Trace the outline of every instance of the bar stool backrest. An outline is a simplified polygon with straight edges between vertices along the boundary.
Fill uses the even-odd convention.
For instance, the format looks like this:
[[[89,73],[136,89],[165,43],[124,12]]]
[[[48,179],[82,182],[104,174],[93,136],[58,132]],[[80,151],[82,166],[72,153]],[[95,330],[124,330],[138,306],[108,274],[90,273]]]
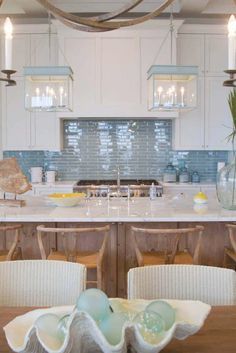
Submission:
[[[167,251],[165,248],[166,256],[166,263],[173,264],[174,262],[175,256],[178,250],[179,244],[182,236],[187,236],[195,235],[197,236],[197,240],[193,256],[193,263],[197,265],[200,261],[199,256],[200,258],[200,251],[202,239],[202,235],[204,227],[199,225],[195,227],[185,228],[178,228],[160,229],[154,228],[156,229],[145,228],[131,227],[131,233],[133,237],[134,244],[136,255],[138,262],[139,266],[143,266],[142,259],[142,253],[138,245],[138,241],[137,240],[138,236],[145,235],[145,236],[150,235],[160,236],[166,239],[166,240],[172,238],[173,242],[171,251]]]

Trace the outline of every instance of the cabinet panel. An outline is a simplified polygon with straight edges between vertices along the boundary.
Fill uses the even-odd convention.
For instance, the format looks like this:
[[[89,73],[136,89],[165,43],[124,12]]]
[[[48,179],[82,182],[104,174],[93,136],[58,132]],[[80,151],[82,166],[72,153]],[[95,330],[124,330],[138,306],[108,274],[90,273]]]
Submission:
[[[202,34],[182,34],[177,37],[177,63],[180,65],[191,65],[189,66],[195,65],[199,67],[199,75],[204,75],[204,35]]]
[[[197,109],[193,110],[189,112],[182,113],[179,118],[173,121],[174,136],[173,143],[173,148],[177,150],[204,150],[204,103],[205,97],[204,78],[198,78],[198,104]]]
[[[225,75],[223,71],[227,69],[228,65],[228,42],[227,35],[206,35],[205,46],[205,63],[206,75],[216,76]]]
[[[2,96],[3,102],[2,106],[3,126],[3,150],[28,150],[30,147],[30,118],[29,113],[25,111],[24,104],[24,83],[23,79],[17,79],[17,85],[12,87],[4,87],[2,91]]]
[[[59,35],[60,41],[67,59],[74,71],[74,105],[73,112],[63,114],[63,117],[106,117],[112,118],[129,117],[133,118],[138,117],[142,118],[147,117],[152,117],[169,118],[177,115],[177,113],[161,112],[148,112],[147,107],[147,70],[151,64],[154,64],[159,48],[163,44],[158,57],[155,63],[169,64],[170,60],[170,44],[169,39],[163,42],[168,30],[164,26],[157,30],[127,30],[123,29],[110,33],[89,35],[68,30]],[[175,57],[176,47],[176,43],[174,40],[173,47],[173,57]],[[64,62],[62,56],[60,61]]]
[[[73,101],[73,111],[81,116],[86,109],[91,106],[95,105],[96,98],[97,84],[97,67],[96,46],[96,38],[87,37],[83,38],[65,38],[64,47],[66,57],[74,72],[74,79],[73,86],[74,84],[73,94],[74,92]]]
[[[134,104],[140,104],[140,79],[138,46],[135,38],[126,38],[101,38],[101,92],[100,103],[107,105]]]
[[[23,67],[26,66],[30,65],[31,61],[30,56],[30,35],[26,34],[14,34],[13,40],[12,51],[12,63],[13,69],[17,71],[14,75],[15,77],[24,75],[23,74]]]
[[[60,150],[60,122],[55,113],[51,112],[39,112],[35,113],[31,113],[31,148],[35,150]]]
[[[2,92],[4,105],[2,105],[3,125],[3,150],[60,150],[60,122],[54,113],[41,112],[35,113],[30,113],[25,110],[24,103],[24,82],[23,78],[17,79],[17,85],[13,87],[4,88]]]
[[[168,41],[163,42],[163,36],[161,37],[142,37],[140,40],[140,52],[141,58],[140,56],[141,78],[141,99],[143,106],[147,108],[147,72],[151,65],[166,65],[170,64],[171,60],[170,46]],[[175,57],[175,48],[173,48],[174,54],[173,52],[173,57]],[[159,52],[158,50],[161,46],[161,50]]]
[[[58,63],[58,48],[57,37],[55,34],[51,34],[50,45],[49,44],[49,34],[45,33],[46,34],[32,34],[31,37],[31,65],[36,66],[44,66],[57,65]]]
[[[207,77],[206,80],[206,91],[205,110],[206,122],[205,126],[206,136],[206,149],[211,150],[231,150],[231,144],[227,141],[227,137],[232,130],[232,119],[230,111],[227,100],[230,89],[223,86],[223,77]]]

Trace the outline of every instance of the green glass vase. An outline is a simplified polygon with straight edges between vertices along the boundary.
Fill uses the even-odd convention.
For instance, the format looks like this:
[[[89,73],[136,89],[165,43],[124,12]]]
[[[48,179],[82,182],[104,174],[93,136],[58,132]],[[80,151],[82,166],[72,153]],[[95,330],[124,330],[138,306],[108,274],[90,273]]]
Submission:
[[[229,210],[236,210],[236,157],[235,155],[231,163],[227,165],[220,170],[217,175],[217,180],[216,184],[217,194],[218,199],[222,207]]]

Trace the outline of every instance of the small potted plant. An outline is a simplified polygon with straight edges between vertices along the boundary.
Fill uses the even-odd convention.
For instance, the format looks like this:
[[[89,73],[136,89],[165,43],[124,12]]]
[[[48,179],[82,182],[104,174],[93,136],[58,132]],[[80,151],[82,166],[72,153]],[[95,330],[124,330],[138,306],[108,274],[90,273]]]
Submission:
[[[232,142],[233,155],[234,157],[231,163],[226,166],[219,171],[217,177],[217,181],[216,185],[217,189],[217,196],[220,203],[224,208],[232,210],[236,210],[236,161],[235,150],[234,146],[236,135],[236,88],[234,88],[229,94],[228,98],[228,102],[231,113],[232,119],[232,132],[228,135],[227,139]]]

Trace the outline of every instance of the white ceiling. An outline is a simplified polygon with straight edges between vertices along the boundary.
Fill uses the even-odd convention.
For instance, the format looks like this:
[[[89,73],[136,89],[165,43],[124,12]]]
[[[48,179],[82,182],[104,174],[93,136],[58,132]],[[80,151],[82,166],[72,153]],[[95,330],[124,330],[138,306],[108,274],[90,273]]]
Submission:
[[[211,18],[213,17],[218,18],[232,13],[236,13],[236,0],[176,0],[174,4],[174,12],[184,18]],[[51,0],[52,3],[65,11],[77,13],[89,13],[108,12],[117,9],[121,6],[130,1],[130,0],[68,0]],[[47,13],[43,7],[35,0],[4,0],[2,5],[0,8],[0,15],[5,16],[8,14],[14,17],[25,18],[47,18]],[[133,9],[133,12],[149,12],[163,2],[163,0],[144,0],[142,4]]]

